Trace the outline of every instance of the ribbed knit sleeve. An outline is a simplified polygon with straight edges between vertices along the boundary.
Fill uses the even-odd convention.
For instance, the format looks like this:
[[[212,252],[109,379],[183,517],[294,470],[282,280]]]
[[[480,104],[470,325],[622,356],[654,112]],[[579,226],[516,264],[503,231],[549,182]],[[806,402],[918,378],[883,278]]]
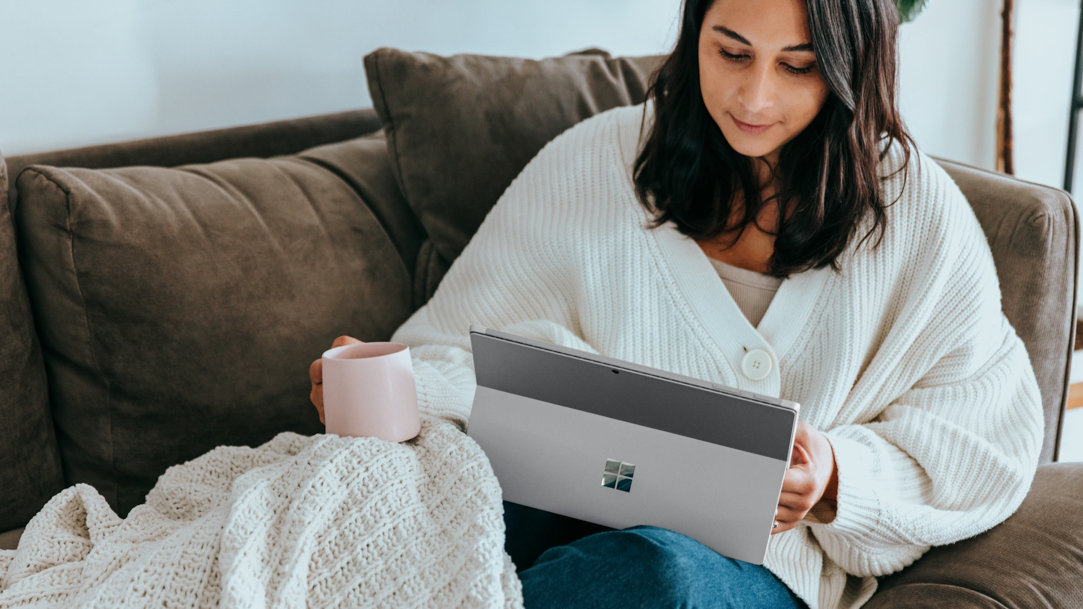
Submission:
[[[920,557],[930,546],[950,543],[981,533],[1008,517],[1018,507],[1027,492],[1036,463],[1040,439],[1029,431],[1034,429],[1032,405],[1039,400],[1035,383],[1020,371],[1030,367],[1019,339],[1007,339],[980,375],[963,382],[946,386],[915,388],[886,409],[874,424],[841,426],[828,432],[839,466],[838,513],[830,524],[812,524],[811,530],[828,556],[851,574],[876,577],[898,571]]]
[[[421,411],[466,426],[476,385],[469,339],[469,325],[477,324],[591,352],[598,352],[574,333],[577,318],[568,281],[575,246],[568,243],[567,216],[559,211],[558,204],[575,196],[579,185],[562,169],[575,161],[568,154],[579,154],[589,142],[584,142],[583,126],[574,127],[551,142],[529,163],[500,198],[459,257],[454,262],[431,298],[393,334],[392,340],[410,345]]]
[[[930,546],[951,543],[985,531],[1012,514],[1024,498],[1036,467],[1042,439],[1042,414],[1039,390],[1024,346],[1001,312],[999,287],[989,248],[966,202],[946,177],[925,177],[924,185],[941,191],[912,193],[928,210],[923,220],[902,219],[905,229],[922,233],[912,240],[909,264],[914,271],[899,277],[910,293],[889,332],[906,340],[886,338],[876,357],[885,361],[898,361],[894,375],[918,379],[893,399],[872,409],[880,412],[869,422],[837,425],[826,432],[834,449],[839,476],[837,516],[828,524],[812,522],[809,528],[828,557],[852,575],[875,576],[896,572],[921,556]]]

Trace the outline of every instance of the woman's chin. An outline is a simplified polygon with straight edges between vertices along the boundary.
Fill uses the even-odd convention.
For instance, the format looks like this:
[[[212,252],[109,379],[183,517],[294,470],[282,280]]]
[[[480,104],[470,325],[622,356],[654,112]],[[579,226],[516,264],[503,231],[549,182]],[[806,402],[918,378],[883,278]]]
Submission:
[[[769,142],[763,137],[750,136],[742,133],[727,133],[723,130],[723,135],[734,151],[746,157],[755,158],[763,157],[769,155],[778,148],[773,141]]]
[[[731,147],[738,153],[749,158],[759,158],[766,157],[772,154],[776,149],[775,147],[766,145],[735,145],[731,143]]]

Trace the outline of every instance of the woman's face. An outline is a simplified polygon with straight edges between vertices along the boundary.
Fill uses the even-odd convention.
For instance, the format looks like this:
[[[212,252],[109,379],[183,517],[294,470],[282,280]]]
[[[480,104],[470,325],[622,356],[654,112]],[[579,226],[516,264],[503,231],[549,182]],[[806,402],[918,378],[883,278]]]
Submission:
[[[817,67],[810,36],[804,0],[715,0],[706,13],[699,39],[699,71],[701,92],[706,108],[733,149],[746,156],[765,158],[773,167],[777,162],[780,149],[809,125],[817,115],[826,100],[828,89]]]

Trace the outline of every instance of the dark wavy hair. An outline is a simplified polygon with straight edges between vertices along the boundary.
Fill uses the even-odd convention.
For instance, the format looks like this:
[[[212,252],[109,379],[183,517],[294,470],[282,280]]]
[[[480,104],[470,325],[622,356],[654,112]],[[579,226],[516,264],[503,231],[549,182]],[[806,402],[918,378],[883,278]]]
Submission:
[[[686,0],[676,46],[654,75],[646,96],[654,105],[654,122],[634,165],[635,194],[654,216],[653,229],[672,219],[680,232],[695,239],[709,239],[734,230],[743,230],[774,200],[782,202],[769,273],[784,278],[793,273],[829,265],[838,270],[838,258],[865,226],[862,242],[884,228],[886,204],[880,191],[881,163],[893,142],[900,143],[906,159],[895,171],[904,171],[909,165],[913,141],[902,122],[896,101],[897,10],[891,0],[805,0],[816,63],[829,91],[821,111],[803,131],[783,146],[775,172],[779,185],[777,196],[762,200],[751,160],[732,149],[705,107],[700,90],[698,56],[700,30],[713,0]],[[736,195],[743,195],[743,219],[730,223]]]

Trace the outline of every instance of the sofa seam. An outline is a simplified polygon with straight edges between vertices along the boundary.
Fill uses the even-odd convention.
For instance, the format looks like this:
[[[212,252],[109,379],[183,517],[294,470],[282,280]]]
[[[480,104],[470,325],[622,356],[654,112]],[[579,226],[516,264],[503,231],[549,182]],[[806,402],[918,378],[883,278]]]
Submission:
[[[393,174],[397,176],[396,180],[404,200],[416,225],[421,228],[424,240],[422,246],[428,241],[431,247],[435,248],[422,220],[421,214],[411,203],[411,198],[403,171],[397,144],[398,136],[396,123],[392,115],[387,99],[386,89],[383,83],[382,62],[379,49],[371,55],[379,91],[379,103],[383,110],[387,123],[382,125],[391,159],[394,164]],[[412,296],[412,305],[414,309],[418,308],[418,302],[423,300],[425,293],[419,299],[416,294]],[[423,284],[423,292],[428,292],[427,283],[428,270],[426,267],[426,279]],[[414,266],[415,277],[421,259],[420,255]]]
[[[378,197],[369,192],[364,192],[370,190],[361,185],[355,186],[348,174],[332,164],[321,159],[298,156],[298,158],[319,168],[329,173],[348,186],[351,191],[355,193],[362,203],[364,207],[374,219],[395,250],[402,264],[403,270],[407,271],[405,257],[407,253],[408,244],[397,239],[390,220],[370,203]],[[419,233],[425,234],[412,211],[408,214]]]
[[[379,52],[372,54],[377,80],[379,83],[380,103],[384,110],[388,124],[385,128],[385,136],[390,139],[391,148],[395,153],[392,155],[398,177],[399,185],[403,195],[408,205],[415,214],[418,213],[409,204],[410,198],[403,173],[400,156],[397,150],[397,129],[390,110],[390,106],[387,101],[386,92],[383,83],[383,77],[381,69],[381,61]]]
[[[1074,350],[1074,346],[1078,321],[1078,280],[1080,268],[1080,219],[1078,210],[1069,197],[1067,211],[1071,218],[1069,225],[1072,231],[1073,265],[1073,273],[1072,277],[1076,278],[1071,291],[1071,305],[1069,319],[1069,332],[1067,350],[1067,362],[1070,364]],[[1062,435],[1066,416],[1066,405],[1071,381],[1070,373],[1065,375],[1060,398],[1060,403],[1053,443],[1053,448],[1049,463],[1055,463],[1059,462]]]
[[[119,490],[115,481],[117,477],[114,441],[114,414],[111,405],[111,384],[104,374],[100,363],[100,359],[94,347],[93,335],[87,307],[87,300],[79,277],[74,244],[74,233],[71,222],[72,193],[70,189],[66,188],[49,175],[34,167],[29,167],[25,171],[31,171],[40,176],[64,194],[65,204],[65,228],[68,238],[68,253],[70,257],[76,289],[83,311],[83,319],[88,343],[88,347],[95,369],[105,388],[105,405],[108,418],[108,447],[109,457],[108,461],[113,480],[112,493],[115,505],[119,506]]]
[[[980,589],[973,587],[952,582],[922,581],[904,582],[885,588],[878,587],[876,593],[878,594],[882,591],[886,593],[895,590],[899,590],[911,587],[944,587],[978,593],[986,599],[996,604],[996,609],[1009,609],[1008,605],[1004,604],[999,596],[995,595],[984,589]]]
[[[414,267],[414,286],[411,306],[415,311],[421,306],[425,299],[428,288],[428,282],[430,263],[433,247],[430,239],[425,239],[422,243],[419,249],[419,255]]]
[[[434,285],[430,286],[432,279],[436,274],[434,269],[442,257],[435,243],[430,239],[430,252],[426,267],[426,276],[424,300],[423,304],[428,302],[434,295],[442,278]]]

